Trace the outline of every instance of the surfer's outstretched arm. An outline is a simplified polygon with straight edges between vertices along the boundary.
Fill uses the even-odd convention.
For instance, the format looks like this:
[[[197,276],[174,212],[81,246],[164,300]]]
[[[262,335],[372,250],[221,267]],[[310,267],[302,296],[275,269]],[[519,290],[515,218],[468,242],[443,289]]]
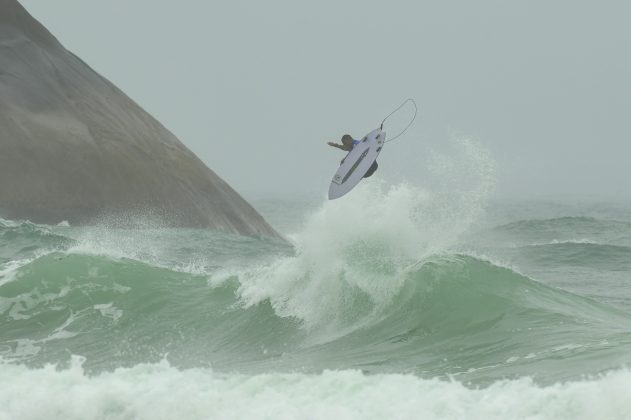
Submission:
[[[328,142],[327,144],[333,147],[335,147],[345,151],[349,151],[350,149],[345,145],[332,142]]]

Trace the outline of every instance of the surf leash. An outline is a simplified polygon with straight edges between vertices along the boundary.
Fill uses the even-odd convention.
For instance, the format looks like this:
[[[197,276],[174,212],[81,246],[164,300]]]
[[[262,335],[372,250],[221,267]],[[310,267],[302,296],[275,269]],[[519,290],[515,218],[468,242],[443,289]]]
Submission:
[[[384,124],[387,119],[398,111],[402,108],[409,102],[413,104],[414,108],[414,115],[406,127],[398,134],[392,138],[383,142],[385,143],[390,142],[396,139],[407,131],[410,127],[414,121],[417,115],[418,110],[416,102],[412,98],[408,98],[397,108],[385,117],[381,123],[380,129],[383,129]]]

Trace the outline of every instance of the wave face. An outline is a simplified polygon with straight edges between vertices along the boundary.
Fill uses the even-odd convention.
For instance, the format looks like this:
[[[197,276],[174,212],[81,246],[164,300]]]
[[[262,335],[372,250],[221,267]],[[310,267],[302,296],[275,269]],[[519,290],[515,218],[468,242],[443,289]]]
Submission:
[[[509,269],[470,256],[453,254],[433,257],[392,276],[395,291],[354,283],[344,271],[336,280],[341,284],[334,294],[316,299],[321,290],[285,290],[283,297],[267,298],[255,304],[245,301],[246,290],[236,275],[209,287],[207,276],[154,266],[134,260],[53,251],[15,269],[12,279],[0,286],[1,355],[5,361],[23,362],[34,366],[67,362],[72,354],[85,356],[84,368],[92,372],[156,362],[166,357],[173,366],[184,368],[204,366],[220,371],[251,373],[304,371],[315,373],[327,369],[359,369],[367,373],[413,372],[423,377],[462,377],[469,381],[487,382],[501,378],[524,376],[540,370],[537,366],[552,365],[537,374],[543,382],[565,379],[616,367],[629,361],[631,317],[616,308],[538,283]],[[289,301],[294,298],[305,306],[293,313],[298,303]],[[583,367],[578,372],[570,368],[577,363]],[[387,267],[377,276],[387,278]]]
[[[290,418],[419,418],[628,418],[631,351],[631,293],[628,289],[631,255],[631,219],[584,215],[586,210],[508,221],[479,223],[493,187],[493,168],[473,143],[463,143],[463,162],[436,159],[435,176],[447,180],[429,191],[405,183],[392,187],[372,178],[355,189],[349,199],[304,206],[281,200],[273,203],[269,220],[303,221],[299,227],[283,230],[293,243],[184,229],[43,226],[24,221],[0,220],[0,418],[264,418],[284,414]],[[445,176],[464,169],[468,177]]]

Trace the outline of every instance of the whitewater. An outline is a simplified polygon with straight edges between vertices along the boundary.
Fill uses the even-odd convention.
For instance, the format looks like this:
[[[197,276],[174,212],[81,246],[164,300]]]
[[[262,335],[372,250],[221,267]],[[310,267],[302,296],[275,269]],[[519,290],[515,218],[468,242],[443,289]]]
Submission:
[[[158,219],[139,219],[136,227],[121,228],[111,221],[88,227],[36,225],[28,221],[0,219],[0,419],[384,419],[631,419],[631,287],[631,206],[621,203],[538,201],[495,202],[496,163],[475,141],[463,140],[447,155],[434,154],[427,165],[431,172],[423,182],[390,184],[374,175],[343,199],[260,198],[253,204],[288,240],[246,237],[200,230],[162,228]]]

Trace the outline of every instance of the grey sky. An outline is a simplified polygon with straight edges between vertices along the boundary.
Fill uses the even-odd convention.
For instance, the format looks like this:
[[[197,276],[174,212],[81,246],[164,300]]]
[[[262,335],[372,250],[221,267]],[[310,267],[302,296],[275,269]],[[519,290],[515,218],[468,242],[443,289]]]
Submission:
[[[416,97],[420,110],[419,119],[406,136],[383,151],[378,174],[392,183],[407,177],[418,182],[427,153],[458,135],[474,137],[491,150],[498,163],[499,195],[590,195],[631,197],[629,186],[631,146],[631,44],[631,4],[623,1],[362,1],[197,1],[159,2],[147,0],[22,0],[22,4],[72,51],[123,90],[172,131],[210,167],[246,196],[255,192],[303,192],[325,194],[342,152],[324,145],[347,132],[359,137],[376,127],[382,118],[405,98]],[[404,126],[406,115],[391,123]]]

